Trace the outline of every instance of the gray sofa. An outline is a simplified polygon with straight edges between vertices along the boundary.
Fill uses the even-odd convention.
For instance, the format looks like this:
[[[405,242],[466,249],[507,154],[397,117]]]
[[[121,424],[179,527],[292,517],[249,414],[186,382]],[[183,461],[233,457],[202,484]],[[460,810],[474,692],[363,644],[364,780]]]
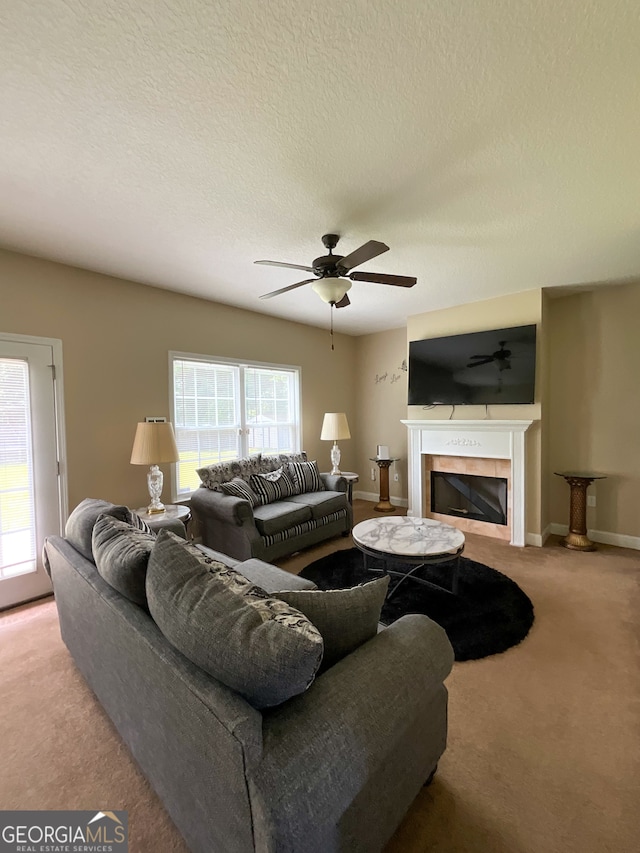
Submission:
[[[383,849],[422,786],[430,778],[445,747],[447,727],[447,692],[443,682],[452,667],[453,653],[444,631],[425,616],[409,614],[380,632],[316,678],[307,690],[277,706],[261,711],[183,656],[166,638],[145,608],[133,603],[104,580],[94,564],[62,537],[49,537],[45,546],[64,641],[80,670],[194,853],[374,853]],[[269,591],[313,588],[313,584],[258,560],[237,561],[205,548],[207,552]]]
[[[199,469],[203,483],[192,495],[190,505],[197,522],[202,544],[241,560],[253,557],[267,561],[272,561],[339,535],[348,535],[352,526],[352,508],[347,498],[348,484],[344,477],[319,474],[324,489],[289,496],[265,505],[253,506],[250,500],[223,493],[221,486],[235,477],[243,479],[248,483],[252,474],[273,472],[277,466],[287,466],[288,462],[306,460],[306,453],[293,455],[257,456]]]

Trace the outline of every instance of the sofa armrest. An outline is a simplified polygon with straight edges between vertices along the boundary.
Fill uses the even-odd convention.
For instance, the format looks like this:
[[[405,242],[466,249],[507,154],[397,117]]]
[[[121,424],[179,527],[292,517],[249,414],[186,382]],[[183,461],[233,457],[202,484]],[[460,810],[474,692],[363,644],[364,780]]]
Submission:
[[[342,475],[334,475],[327,473],[321,473],[320,477],[323,482],[326,489],[332,491],[344,492],[345,494],[348,490],[348,484]]]
[[[317,585],[310,581],[264,561],[254,558],[235,564],[236,570],[268,593],[275,593],[283,591],[302,590],[310,590],[317,589]]]
[[[205,487],[200,487],[193,494],[191,498],[191,508],[196,514],[214,517],[220,521],[240,525],[245,521],[249,520],[253,521],[253,511],[249,501],[209,489]]]
[[[271,711],[263,711],[263,759],[253,781],[255,794],[264,803],[270,795],[280,803],[281,815],[271,813],[266,817],[283,828],[298,825],[301,832],[305,830],[299,808],[300,803],[293,790],[303,778],[305,802],[314,804],[312,819],[318,825],[329,822],[369,784],[386,788],[389,798],[406,783],[411,799],[434,767],[446,744],[446,691],[443,684],[453,665],[454,654],[444,630],[424,615],[414,614],[402,617],[317,678],[308,690]],[[382,802],[386,792],[379,790]]]
[[[442,684],[452,669],[454,658],[453,649],[443,628],[422,614],[410,614],[402,617],[318,677],[306,692],[265,713],[265,735],[273,748],[277,748],[280,733],[289,738],[296,732],[302,736],[299,745],[303,752],[322,754],[330,744],[333,751],[354,746],[365,749],[369,733],[380,732],[380,720],[387,719],[391,725],[403,718],[411,707],[434,688]],[[301,755],[292,754],[292,761],[300,760]]]
[[[255,524],[252,505],[247,500],[217,492],[201,486],[191,496],[191,507],[197,521],[203,544],[238,560],[249,559],[253,554],[253,549],[260,540],[260,534]]]
[[[200,544],[196,544],[196,547],[209,557],[231,568],[235,568],[239,565],[240,561],[224,553]]]

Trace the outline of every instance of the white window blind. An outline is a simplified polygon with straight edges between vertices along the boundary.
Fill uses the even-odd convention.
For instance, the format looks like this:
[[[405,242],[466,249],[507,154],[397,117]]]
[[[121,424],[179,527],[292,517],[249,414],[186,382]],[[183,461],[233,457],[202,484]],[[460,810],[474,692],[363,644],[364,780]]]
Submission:
[[[31,413],[29,389],[29,368],[26,360],[0,358],[0,580],[36,570],[36,541]]]
[[[197,468],[259,452],[265,453],[292,452],[299,450],[300,421],[299,400],[299,372],[298,368],[241,363],[171,354],[172,372],[173,419],[180,459],[176,467],[175,497],[185,496],[199,486],[200,480],[196,472]]]

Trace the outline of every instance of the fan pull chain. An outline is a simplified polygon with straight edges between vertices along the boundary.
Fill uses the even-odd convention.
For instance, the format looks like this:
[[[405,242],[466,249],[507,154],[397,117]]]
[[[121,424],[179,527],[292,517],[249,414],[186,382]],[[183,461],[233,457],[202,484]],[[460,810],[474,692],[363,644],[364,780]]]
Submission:
[[[331,350],[334,351],[334,342],[333,319],[333,315],[334,303],[330,303],[331,315],[330,335],[331,339]]]

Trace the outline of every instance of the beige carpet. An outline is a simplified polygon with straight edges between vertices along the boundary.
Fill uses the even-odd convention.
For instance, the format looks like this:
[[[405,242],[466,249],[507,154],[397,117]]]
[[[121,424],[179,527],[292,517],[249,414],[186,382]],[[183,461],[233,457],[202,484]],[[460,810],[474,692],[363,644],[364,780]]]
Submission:
[[[447,683],[450,691],[449,745],[431,788],[422,790],[387,849],[387,853],[424,853],[428,851],[491,853],[634,853],[640,849],[640,682],[639,666],[640,553],[603,546],[591,555],[569,552],[553,542],[542,549],[521,549],[469,535],[466,554],[511,576],[533,600],[537,621],[523,644],[493,658],[457,664]],[[0,808],[43,808],[128,809],[132,853],[186,851],[186,847],[72,663],[59,635],[54,602],[47,600],[0,615]],[[337,547],[351,547],[350,539],[339,539],[280,563],[293,572]],[[369,514],[372,505],[356,501],[358,519]]]

